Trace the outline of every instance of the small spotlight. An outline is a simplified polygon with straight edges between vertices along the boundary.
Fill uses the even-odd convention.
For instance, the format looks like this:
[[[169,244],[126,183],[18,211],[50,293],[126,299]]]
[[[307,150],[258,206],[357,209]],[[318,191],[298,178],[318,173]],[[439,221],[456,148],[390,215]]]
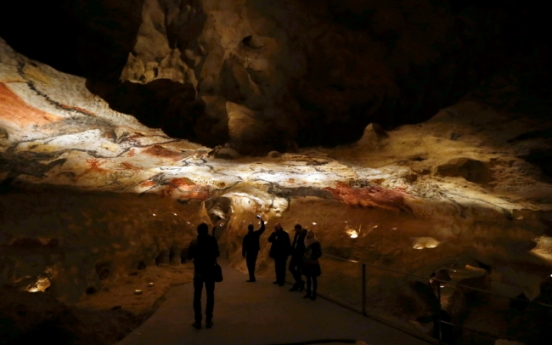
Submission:
[[[151,215],[153,215],[155,218],[156,214],[155,213]]]
[[[345,232],[351,237],[349,238],[358,238],[358,234],[359,235],[357,231],[353,229],[350,229]]]
[[[444,285],[441,285],[440,288],[444,288]]]
[[[175,217],[176,215],[177,217],[177,213],[173,213]]]
[[[27,287],[27,291],[32,293],[39,292],[45,292],[47,288],[49,288],[51,284],[49,279],[45,277],[38,277],[37,281],[33,284],[32,284]]]
[[[189,220],[187,223],[188,224],[190,224]]]
[[[312,222],[312,225],[317,225],[317,223],[316,222]]]

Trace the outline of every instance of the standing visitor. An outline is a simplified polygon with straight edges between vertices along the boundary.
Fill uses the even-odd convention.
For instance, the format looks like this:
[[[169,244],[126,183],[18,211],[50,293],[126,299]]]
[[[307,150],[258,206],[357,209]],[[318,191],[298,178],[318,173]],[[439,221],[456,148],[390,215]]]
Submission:
[[[261,216],[257,216],[260,220],[261,224],[260,228],[254,232],[254,227],[251,222],[248,226],[248,233],[244,237],[242,245],[242,257],[246,258],[247,267],[249,275],[249,279],[247,282],[256,282],[255,273],[256,263],[258,254],[260,247],[259,240],[261,236],[265,230],[265,224]]]
[[[194,288],[194,294],[193,305],[195,316],[195,322],[191,325],[197,329],[201,329],[202,316],[201,297],[204,283],[207,297],[205,314],[206,316],[206,327],[211,328],[213,324],[214,295],[215,281],[213,272],[217,257],[220,255],[218,244],[214,236],[208,235],[208,225],[202,222],[197,228],[198,235],[196,239],[191,242],[188,251],[187,257],[189,260],[194,259],[194,276],[193,280]]]
[[[307,284],[307,290],[306,295],[302,298],[310,298],[311,300],[315,300],[317,296],[317,277],[320,276],[321,272],[320,264],[318,259],[322,256],[321,246],[314,233],[312,230],[308,230],[307,234],[304,241],[305,247],[303,262],[302,274],[306,276]]]
[[[288,255],[289,256],[291,247],[290,240],[288,233],[284,231],[280,223],[276,223],[274,227],[274,231],[269,237],[268,241],[272,243],[270,250],[270,257],[274,259],[275,265],[276,281],[272,284],[277,284],[282,287],[285,283],[286,265]]]
[[[304,240],[308,230],[302,228],[301,224],[296,224],[294,228],[295,232],[291,250],[291,257],[290,262],[289,269],[295,280],[293,287],[288,291],[302,291],[306,282],[301,278],[301,268],[302,270],[304,251],[305,251]]]

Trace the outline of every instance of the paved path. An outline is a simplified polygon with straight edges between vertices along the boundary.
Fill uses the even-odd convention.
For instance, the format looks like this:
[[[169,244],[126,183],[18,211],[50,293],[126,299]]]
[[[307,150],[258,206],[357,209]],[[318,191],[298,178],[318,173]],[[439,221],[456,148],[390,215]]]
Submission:
[[[427,345],[428,343],[321,298],[314,301],[302,298],[304,292],[289,292],[289,284],[282,287],[272,284],[273,277],[257,277],[257,283],[246,283],[247,276],[232,269],[223,263],[224,281],[216,284],[215,292],[214,325],[211,329],[196,330],[191,325],[193,318],[192,304],[193,286],[189,284],[173,288],[166,294],[166,299],[155,314],[116,345],[258,345],[279,344],[326,339],[342,339],[361,340],[371,345]]]

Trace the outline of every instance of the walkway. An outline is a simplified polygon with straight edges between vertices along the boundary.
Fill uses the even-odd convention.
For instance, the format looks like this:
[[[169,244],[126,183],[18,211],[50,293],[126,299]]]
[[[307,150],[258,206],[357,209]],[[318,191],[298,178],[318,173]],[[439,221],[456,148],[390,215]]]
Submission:
[[[321,298],[314,301],[302,298],[304,292],[289,292],[290,284],[282,287],[272,284],[273,277],[257,277],[256,283],[247,283],[245,275],[223,264],[224,281],[216,285],[215,294],[214,324],[212,328],[197,330],[192,327],[193,317],[192,305],[193,285],[188,284],[171,289],[157,312],[116,345],[259,345],[278,344],[327,339],[342,339],[361,340],[371,345],[427,345],[428,343]]]

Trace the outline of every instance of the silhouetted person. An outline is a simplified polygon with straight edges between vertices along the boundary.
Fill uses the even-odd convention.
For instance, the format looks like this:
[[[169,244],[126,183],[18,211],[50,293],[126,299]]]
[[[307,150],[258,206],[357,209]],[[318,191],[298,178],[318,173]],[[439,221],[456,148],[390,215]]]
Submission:
[[[213,275],[213,269],[217,258],[220,254],[216,239],[208,234],[208,225],[202,222],[197,228],[198,235],[196,239],[191,242],[188,250],[187,257],[189,260],[194,259],[194,277],[193,281],[194,287],[194,294],[193,305],[195,316],[195,321],[192,325],[197,329],[201,329],[202,314],[201,299],[203,284],[205,284],[207,298],[205,314],[206,316],[206,327],[211,328],[213,324],[214,294],[215,283]]]
[[[248,226],[248,233],[244,237],[242,245],[242,256],[246,259],[247,267],[249,275],[249,279],[247,282],[256,282],[255,273],[256,263],[258,254],[260,247],[259,241],[260,237],[265,231],[265,224],[262,218],[263,217],[259,217],[261,224],[260,228],[254,232],[254,226],[250,223]]]
[[[274,259],[275,265],[276,281],[272,284],[277,284],[282,287],[285,283],[286,265],[288,255],[289,256],[291,247],[290,240],[288,233],[281,227],[280,223],[276,223],[274,227],[274,231],[269,237],[268,241],[272,243],[270,250],[270,257]]]
[[[302,274],[306,276],[307,284],[307,292],[303,298],[310,298],[311,300],[315,300],[317,296],[317,277],[321,275],[321,268],[318,260],[322,255],[321,246],[314,233],[312,230],[308,230],[307,234],[304,240],[305,248],[302,272]]]
[[[300,276],[302,276],[301,272],[303,264],[303,257],[305,249],[304,240],[308,230],[302,228],[301,224],[296,224],[294,228],[295,232],[294,238],[291,247],[291,257],[290,262],[289,269],[295,280],[293,287],[288,291],[302,291],[304,287],[305,283]]]

